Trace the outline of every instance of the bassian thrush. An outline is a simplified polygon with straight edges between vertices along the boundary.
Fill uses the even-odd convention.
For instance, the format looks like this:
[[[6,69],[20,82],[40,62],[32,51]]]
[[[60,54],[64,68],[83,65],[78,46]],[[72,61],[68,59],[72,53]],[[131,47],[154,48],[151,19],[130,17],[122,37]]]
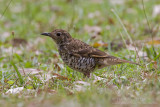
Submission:
[[[71,68],[84,74],[85,76],[90,77],[90,73],[94,71],[96,68],[100,69],[105,67],[107,66],[119,64],[126,63],[136,64],[138,65],[140,64],[136,63],[118,58],[110,55],[91,46],[79,40],[72,38],[70,34],[66,31],[61,29],[56,29],[49,33],[44,33],[40,34],[43,35],[51,37],[55,42],[57,44],[59,53],[61,57],[65,64],[69,66]]]

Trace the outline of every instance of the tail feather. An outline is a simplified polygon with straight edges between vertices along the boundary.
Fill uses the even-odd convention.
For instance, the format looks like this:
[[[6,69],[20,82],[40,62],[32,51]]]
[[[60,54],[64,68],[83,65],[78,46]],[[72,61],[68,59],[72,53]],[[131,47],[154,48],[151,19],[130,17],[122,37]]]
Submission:
[[[140,64],[130,61],[125,60],[112,56],[109,57],[104,59],[106,60],[103,61],[103,63],[108,66],[110,65],[114,65],[118,64],[127,63],[138,65],[140,65]]]
[[[137,65],[141,65],[139,64],[131,61],[120,59],[119,59],[121,63],[128,63]]]

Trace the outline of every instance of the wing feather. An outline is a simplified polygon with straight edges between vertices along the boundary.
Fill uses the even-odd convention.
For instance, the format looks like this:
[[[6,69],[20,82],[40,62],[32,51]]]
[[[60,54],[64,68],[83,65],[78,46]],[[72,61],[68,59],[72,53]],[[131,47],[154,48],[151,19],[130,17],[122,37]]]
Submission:
[[[110,56],[106,53],[95,48],[94,48],[91,46],[87,44],[76,39],[73,40],[75,41],[71,41],[67,46],[68,47],[66,47],[70,54],[74,55],[74,56],[89,57],[95,57],[102,58]]]

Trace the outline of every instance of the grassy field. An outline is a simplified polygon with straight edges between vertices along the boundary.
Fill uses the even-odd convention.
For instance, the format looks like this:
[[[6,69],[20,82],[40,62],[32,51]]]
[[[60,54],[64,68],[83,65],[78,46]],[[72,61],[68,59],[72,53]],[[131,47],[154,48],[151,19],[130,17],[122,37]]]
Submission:
[[[160,6],[160,0],[139,0],[58,0],[0,0],[0,80],[0,104],[4,106],[24,106],[28,107],[49,106],[81,107],[118,106],[139,106],[150,105],[159,106],[156,104],[160,103],[160,31],[160,14],[156,13],[155,6],[159,4]],[[79,39],[97,48],[114,56],[131,61],[140,63],[141,66],[126,64],[112,66],[97,70],[92,74],[91,78],[84,78],[82,74],[71,69],[65,65],[63,63],[57,51],[56,45],[50,38],[39,35],[43,32],[49,32],[56,28],[65,29],[75,38]]]

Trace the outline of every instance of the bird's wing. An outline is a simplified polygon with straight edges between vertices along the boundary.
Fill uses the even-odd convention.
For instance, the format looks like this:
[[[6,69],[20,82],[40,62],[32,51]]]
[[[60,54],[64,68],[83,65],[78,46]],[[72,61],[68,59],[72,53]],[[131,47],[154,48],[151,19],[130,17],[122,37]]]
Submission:
[[[74,53],[81,55],[79,56],[88,57],[107,57],[108,55],[104,52],[97,49],[90,47],[92,48],[88,48],[82,49]]]
[[[74,39],[72,40],[74,41],[70,41],[66,46],[65,44],[66,48],[65,46],[66,53],[67,52],[71,55],[73,55],[77,57],[91,57],[98,58],[102,58],[104,59],[98,62],[100,66],[99,68],[105,67],[105,66],[118,64],[123,63],[128,63],[140,65],[138,63],[134,63],[134,62],[121,59],[110,55],[91,46],[81,41]]]
[[[75,55],[73,56],[78,56],[81,57],[79,56],[86,57],[102,57],[102,58],[110,56],[108,54],[95,48],[94,48],[91,46],[83,42],[78,40],[73,40],[75,41],[71,41],[69,45],[66,46],[68,47],[66,47],[70,54]]]

